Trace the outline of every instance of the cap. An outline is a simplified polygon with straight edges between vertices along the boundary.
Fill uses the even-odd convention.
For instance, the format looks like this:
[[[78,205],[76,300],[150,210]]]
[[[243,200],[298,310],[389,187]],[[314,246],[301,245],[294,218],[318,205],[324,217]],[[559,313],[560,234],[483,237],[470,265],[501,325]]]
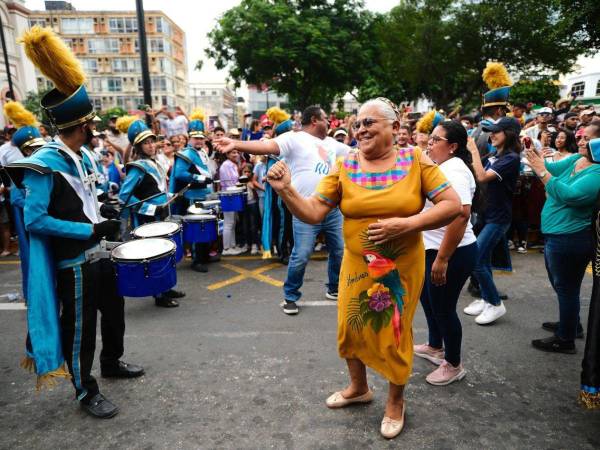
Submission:
[[[135,145],[140,143],[149,137],[155,137],[155,135],[148,127],[143,120],[136,120],[128,127],[128,138],[131,144]]]
[[[341,128],[339,128],[334,132],[333,137],[337,137],[339,135],[348,136],[348,134],[345,129]]]
[[[589,142],[589,147],[590,159],[595,163],[600,163],[600,138],[594,138],[596,139],[591,139]]]
[[[190,138],[198,138],[205,139],[206,137],[203,132],[197,131],[195,132],[190,132]]]
[[[580,112],[580,115],[591,115],[595,114],[595,110],[590,108],[591,109],[587,109]]]
[[[578,114],[574,112],[569,112],[565,114],[563,120],[570,119],[568,118],[574,117],[578,117]]]
[[[521,127],[518,121],[511,117],[501,117],[496,123],[489,125],[485,125],[482,127],[483,131],[488,132],[496,132],[510,130],[514,132],[518,135],[521,131]]]
[[[240,134],[239,130],[236,128],[231,128],[228,133],[228,134],[236,136],[239,136]]]
[[[539,114],[553,114],[554,110],[553,112],[552,108],[547,107],[543,107],[536,111],[538,115]]]

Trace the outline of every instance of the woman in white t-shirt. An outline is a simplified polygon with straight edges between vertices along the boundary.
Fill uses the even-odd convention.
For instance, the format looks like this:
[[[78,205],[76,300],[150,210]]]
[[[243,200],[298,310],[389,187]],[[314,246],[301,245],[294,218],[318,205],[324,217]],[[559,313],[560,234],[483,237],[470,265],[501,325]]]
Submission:
[[[425,280],[421,296],[421,301],[427,320],[429,331],[429,343],[414,346],[414,354],[440,366],[426,377],[427,382],[434,385],[446,385],[463,378],[466,373],[461,362],[462,327],[456,309],[459,296],[465,283],[475,266],[477,255],[477,242],[470,222],[471,206],[476,195],[477,187],[473,173],[471,156],[466,147],[467,141],[467,132],[459,122],[444,121],[433,130],[428,142],[428,155],[440,168],[460,197],[463,206],[461,215],[448,225],[439,229],[422,232],[426,251],[426,265]],[[433,205],[427,200],[424,211]]]

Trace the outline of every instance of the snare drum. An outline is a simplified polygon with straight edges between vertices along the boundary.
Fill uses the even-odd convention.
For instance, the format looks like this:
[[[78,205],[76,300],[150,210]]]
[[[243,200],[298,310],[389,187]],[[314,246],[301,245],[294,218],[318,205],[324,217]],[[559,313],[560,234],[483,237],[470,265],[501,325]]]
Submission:
[[[222,211],[227,212],[240,212],[244,209],[246,202],[247,198],[247,194],[245,188],[241,187],[229,187],[226,191],[222,191],[218,192],[219,199],[221,202],[221,207]]]
[[[170,239],[176,243],[176,262],[180,262],[183,257],[184,253],[182,233],[182,229],[181,225],[172,221],[167,222],[155,222],[142,225],[134,229],[132,233],[135,239],[154,238],[161,238]]]
[[[137,297],[155,296],[167,291],[176,285],[176,262],[175,257],[176,245],[171,239],[157,238],[146,238],[126,242],[119,245],[111,251],[111,259],[115,267],[118,293],[122,296]]]
[[[194,205],[190,205],[192,206],[188,207],[187,212],[190,215],[211,215],[212,213],[213,212],[208,209],[203,209],[202,207]]]
[[[186,243],[210,243],[217,240],[217,220],[216,216],[208,214],[201,215],[187,215],[183,217],[183,238]]]

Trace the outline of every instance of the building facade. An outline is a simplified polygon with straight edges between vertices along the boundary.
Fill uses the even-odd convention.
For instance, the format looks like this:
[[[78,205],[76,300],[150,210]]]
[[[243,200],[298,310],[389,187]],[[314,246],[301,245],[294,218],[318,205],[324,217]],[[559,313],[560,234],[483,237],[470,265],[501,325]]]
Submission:
[[[51,28],[62,37],[81,61],[88,78],[87,87],[90,98],[97,110],[105,110],[115,107],[120,107],[126,110],[138,109],[144,103],[143,98],[141,66],[139,55],[138,23],[135,11],[76,11],[72,9],[54,9],[58,3],[67,7],[71,5],[63,2],[53,2],[52,7],[44,11],[31,11],[29,18],[29,26],[38,25]],[[153,107],[158,108],[164,105],[188,108],[187,74],[185,44],[185,33],[167,15],[160,11],[145,11],[145,25],[147,36],[148,59],[153,101]],[[38,91],[43,91],[52,85],[38,72],[36,73]]]
[[[263,86],[248,85],[248,110],[251,115],[252,113],[253,118],[259,118],[268,108],[276,106],[286,110],[288,109],[288,97],[285,95],[280,95],[276,92]]]
[[[217,121],[226,129],[239,126],[239,121],[237,115],[237,98],[234,89],[226,83],[190,83],[189,88],[189,100],[190,110],[198,107],[204,109],[212,127]]]
[[[9,66],[15,99],[21,101],[25,99],[28,92],[37,90],[36,78],[34,72],[34,66],[28,59],[25,54],[22,46],[16,44],[16,40],[28,27],[28,20],[29,10],[25,8],[22,0],[16,1],[8,1],[0,0],[0,14],[4,31],[4,36],[7,48]],[[4,58],[0,64],[0,106],[3,106],[7,99],[9,90]],[[0,113],[0,127],[6,126],[6,119]]]

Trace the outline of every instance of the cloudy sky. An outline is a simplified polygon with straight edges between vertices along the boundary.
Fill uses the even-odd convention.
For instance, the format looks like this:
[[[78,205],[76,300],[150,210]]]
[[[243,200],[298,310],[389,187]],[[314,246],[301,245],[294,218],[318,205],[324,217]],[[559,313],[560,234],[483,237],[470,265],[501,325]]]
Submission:
[[[214,26],[218,18],[228,9],[238,4],[240,0],[198,0],[194,1],[186,0],[144,0],[144,10],[162,10],[185,31],[187,42],[187,51],[189,74],[189,81],[206,82],[222,82],[226,77],[228,73],[217,70],[212,62],[205,57],[204,50],[208,46],[207,34]],[[78,10],[99,10],[98,6],[103,10],[135,10],[135,0],[103,0],[99,2],[88,0],[71,0],[71,4]],[[399,0],[366,0],[365,5],[371,10],[381,12],[387,11],[399,3]],[[44,0],[25,0],[25,7],[34,10],[44,10]],[[204,65],[201,73],[192,69],[200,58],[204,60]]]

